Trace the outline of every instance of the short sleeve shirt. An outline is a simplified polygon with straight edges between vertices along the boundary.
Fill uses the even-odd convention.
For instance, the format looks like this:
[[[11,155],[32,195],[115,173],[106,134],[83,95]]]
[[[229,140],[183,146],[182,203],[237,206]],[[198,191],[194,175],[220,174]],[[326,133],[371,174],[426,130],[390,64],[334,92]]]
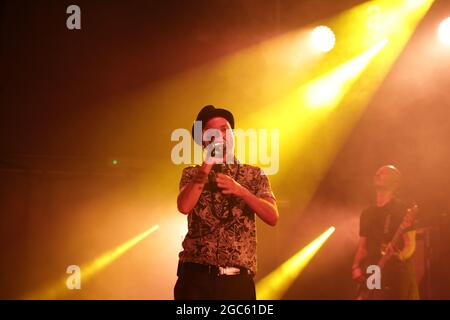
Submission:
[[[228,267],[244,267],[256,274],[257,269],[256,250],[257,241],[256,235],[255,212],[240,198],[233,195],[225,195],[215,188],[211,178],[215,172],[211,171],[209,181],[205,185],[198,201],[192,211],[188,215],[188,232],[182,244],[183,248],[179,255],[180,261]],[[268,178],[259,167],[244,164],[236,163],[226,165],[224,173],[230,176],[256,196],[260,198],[274,198]],[[180,190],[193,179],[200,167],[196,166],[191,166],[184,169],[182,175],[180,183]]]

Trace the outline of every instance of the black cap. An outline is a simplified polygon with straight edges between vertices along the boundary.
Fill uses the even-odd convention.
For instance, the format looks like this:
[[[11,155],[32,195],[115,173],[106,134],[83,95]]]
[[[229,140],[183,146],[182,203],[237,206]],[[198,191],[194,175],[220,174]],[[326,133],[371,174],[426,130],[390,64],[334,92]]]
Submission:
[[[200,112],[199,112],[195,121],[202,121],[202,132],[203,130],[203,125],[209,120],[215,117],[221,117],[226,119],[229,123],[232,129],[234,129],[234,119],[233,114],[229,111],[225,109],[219,108],[217,108],[212,105],[208,105],[204,107],[203,107]],[[194,135],[194,128],[195,122],[192,126],[192,131],[191,129],[192,136],[195,142],[200,145],[202,141],[197,141],[195,136]]]

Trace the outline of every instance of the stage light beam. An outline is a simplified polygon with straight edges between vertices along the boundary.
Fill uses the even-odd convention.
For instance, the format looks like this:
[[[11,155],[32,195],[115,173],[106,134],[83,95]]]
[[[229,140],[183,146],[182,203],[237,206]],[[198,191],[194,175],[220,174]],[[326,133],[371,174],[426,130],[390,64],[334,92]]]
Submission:
[[[88,280],[92,276],[103,269],[130,249],[149,235],[158,229],[160,225],[156,225],[138,235],[112,250],[105,253],[96,259],[92,262],[81,267],[82,272],[84,281]]]
[[[80,268],[81,272],[81,280],[83,284],[90,279],[95,274],[102,270],[130,249],[136,245],[152,233],[159,229],[159,225],[154,225],[154,226],[113,249],[103,254],[91,262],[81,266]],[[47,288],[25,296],[23,299],[30,300],[49,300],[56,299],[62,295],[68,290],[66,286],[67,275],[64,276]]]
[[[256,288],[258,300],[270,300],[281,299],[290,286],[304,269],[335,230],[335,227],[332,226],[313,241],[284,263],[264,278],[258,282]]]
[[[321,107],[331,105],[336,105],[347,91],[351,84],[355,81],[371,60],[388,42],[388,40],[384,39],[362,54],[344,64],[338,68],[307,85],[306,98],[306,106],[313,107]]]
[[[240,121],[248,126],[280,128],[280,158],[284,161],[279,172],[271,181],[275,187],[283,192],[295,194],[297,201],[297,208],[304,208],[310,200],[342,145],[346,140],[372,98],[416,29],[417,25],[428,11],[434,0],[424,0],[408,3],[403,0],[371,1],[356,7],[329,22],[337,34],[348,34],[340,40],[341,44],[322,59],[307,77],[301,79],[298,85],[279,99],[267,104]],[[367,25],[367,9],[374,4],[380,7],[383,19],[378,31],[369,29]],[[286,175],[292,184],[302,183],[302,190],[291,191],[285,187]],[[296,172],[295,176],[290,175],[293,168]]]

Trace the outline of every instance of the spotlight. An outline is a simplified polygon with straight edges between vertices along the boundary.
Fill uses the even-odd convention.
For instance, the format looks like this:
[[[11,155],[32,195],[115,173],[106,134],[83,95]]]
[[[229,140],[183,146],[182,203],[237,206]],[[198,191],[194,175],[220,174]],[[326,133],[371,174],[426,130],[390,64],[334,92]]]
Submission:
[[[334,48],[335,44],[335,35],[334,33],[329,27],[325,26],[318,26],[312,31],[311,35],[311,39],[313,47],[320,52],[328,52],[332,50]]]
[[[448,17],[442,21],[439,27],[438,31],[438,35],[441,42],[446,45],[450,45],[450,17]]]

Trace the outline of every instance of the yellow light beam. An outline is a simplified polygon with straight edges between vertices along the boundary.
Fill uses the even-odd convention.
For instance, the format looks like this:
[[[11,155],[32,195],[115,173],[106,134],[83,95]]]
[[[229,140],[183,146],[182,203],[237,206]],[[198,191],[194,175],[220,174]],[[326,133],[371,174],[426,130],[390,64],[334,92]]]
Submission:
[[[86,265],[81,268],[83,276],[84,281],[90,277],[104,268],[119,257],[124,253],[155,231],[159,228],[159,225],[156,225],[140,234],[114,249],[107,252],[92,262]]]
[[[340,102],[342,98],[348,91],[352,84],[357,80],[359,76],[374,56],[388,43],[388,39],[384,39],[377,43],[368,50],[362,54],[344,64],[314,81],[306,85],[305,101],[304,102],[306,107],[312,108],[332,106],[336,106]]]
[[[154,226],[115,248],[103,254],[91,262],[85,264],[80,267],[81,273],[81,282],[84,284],[94,275],[106,267],[126,252],[159,228],[159,224]],[[23,299],[38,300],[51,300],[57,298],[67,290],[66,282],[68,275],[62,277],[52,285],[47,288],[25,296]]]
[[[332,226],[317,238],[280,266],[264,278],[258,282],[256,286],[257,298],[260,300],[274,300],[282,298],[282,297],[294,281],[304,269],[322,246],[333,233],[336,228]]]
[[[315,70],[308,81],[303,81],[293,90],[277,101],[265,104],[239,121],[241,127],[272,128],[279,128],[280,146],[279,173],[271,179],[274,189],[284,191],[284,197],[290,197],[295,191],[296,207],[300,210],[306,206],[336,155],[393,65],[414,32],[417,25],[433,4],[434,0],[398,1],[389,1],[384,0],[370,2],[344,13],[326,24],[331,26],[339,39],[341,34],[347,35]],[[380,28],[374,31],[364,28],[367,22],[367,7],[375,4],[380,7]],[[265,163],[254,163],[265,169]],[[345,57],[354,57],[349,60]],[[361,52],[355,57],[355,53]]]
[[[280,136],[280,161],[284,165],[280,166],[280,172],[288,170],[293,163],[302,163],[310,165],[307,170],[318,168],[327,159],[326,152],[320,153],[318,157],[312,158],[320,149],[316,146],[321,145],[315,142],[321,135],[317,134],[317,130],[330,130],[322,127],[327,123],[330,116],[338,106],[375,57],[388,43],[388,39],[383,39],[368,49],[335,68],[304,84],[283,99],[269,106],[263,111],[255,112],[252,118],[248,120],[249,125],[252,124],[256,127],[268,126],[272,128],[279,128]],[[242,161],[252,163],[252,159],[257,159],[259,150],[248,143],[245,148],[236,148],[236,157]],[[314,184],[310,187],[307,180],[303,177],[302,182],[304,186],[303,190],[312,190]],[[310,146],[314,146],[315,152],[310,152]],[[264,168],[264,164],[257,163]],[[347,110],[342,110],[345,115]],[[327,127],[333,127],[332,123]],[[316,180],[311,182],[315,184]],[[269,113],[271,113],[269,121]]]

